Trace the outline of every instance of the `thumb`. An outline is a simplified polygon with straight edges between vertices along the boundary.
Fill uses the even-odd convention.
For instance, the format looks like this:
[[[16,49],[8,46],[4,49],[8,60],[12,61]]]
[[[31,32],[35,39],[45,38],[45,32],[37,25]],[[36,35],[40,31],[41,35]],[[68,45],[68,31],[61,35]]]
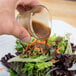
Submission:
[[[13,35],[21,40],[25,42],[29,42],[31,38],[27,30],[16,22],[15,21],[15,26],[13,31]]]

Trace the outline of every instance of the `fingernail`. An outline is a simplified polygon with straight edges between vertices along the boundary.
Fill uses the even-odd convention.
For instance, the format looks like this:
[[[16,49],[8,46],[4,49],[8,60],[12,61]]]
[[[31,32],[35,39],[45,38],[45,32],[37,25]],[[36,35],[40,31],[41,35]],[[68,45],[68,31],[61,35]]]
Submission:
[[[25,42],[26,42],[26,43],[30,41],[30,37],[28,36],[25,37],[21,40]]]

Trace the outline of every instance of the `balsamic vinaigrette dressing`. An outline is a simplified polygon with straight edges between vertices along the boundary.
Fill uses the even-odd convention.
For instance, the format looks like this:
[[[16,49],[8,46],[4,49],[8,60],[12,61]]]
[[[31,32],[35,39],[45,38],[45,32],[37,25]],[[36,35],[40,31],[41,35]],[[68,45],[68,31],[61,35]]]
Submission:
[[[36,21],[32,21],[32,25],[34,32],[39,38],[39,39],[44,40],[45,40],[45,51],[46,49],[47,41],[50,35],[51,31],[51,29],[45,25],[41,23]]]
[[[32,27],[33,25],[34,32],[39,38],[39,39],[43,40],[47,40],[50,35],[51,31],[51,29],[45,25],[41,23],[36,21],[32,21]]]
[[[45,40],[45,51],[47,47],[47,42],[48,40],[49,39]]]

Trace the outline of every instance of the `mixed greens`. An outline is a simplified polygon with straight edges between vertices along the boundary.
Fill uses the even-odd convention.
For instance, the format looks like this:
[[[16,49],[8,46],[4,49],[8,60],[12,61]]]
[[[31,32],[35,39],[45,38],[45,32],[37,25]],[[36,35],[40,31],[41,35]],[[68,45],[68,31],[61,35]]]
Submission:
[[[74,63],[75,65],[76,61],[76,46],[75,46],[71,43],[70,42],[70,34],[66,34],[65,37],[57,36],[56,36],[56,34],[55,34],[49,38],[47,42],[47,45],[45,41],[37,40],[33,37],[31,37],[31,39],[29,43],[26,43],[19,40],[16,41],[16,47],[17,53],[16,51],[16,56],[10,54],[10,53],[4,56],[1,60],[4,65],[9,68],[9,72],[11,73],[11,76],[74,76],[74,75],[76,72],[76,70],[70,71],[67,69],[70,68],[73,66]]]

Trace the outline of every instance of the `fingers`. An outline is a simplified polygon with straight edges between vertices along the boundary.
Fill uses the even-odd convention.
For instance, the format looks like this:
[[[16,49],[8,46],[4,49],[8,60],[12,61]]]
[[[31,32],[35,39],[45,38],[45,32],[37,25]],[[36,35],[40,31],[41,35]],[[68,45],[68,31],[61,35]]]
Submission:
[[[34,7],[36,5],[40,5],[40,2],[37,0],[32,0],[31,2],[31,6]]]
[[[26,11],[28,11],[32,9],[35,5],[39,5],[41,3],[39,1],[35,0],[20,0],[17,4],[17,9],[21,14],[25,12]]]
[[[41,3],[37,0],[18,0],[17,5],[21,4],[22,5],[39,5]]]
[[[20,5],[18,5],[17,9],[21,15],[23,13],[26,11],[28,11],[32,9],[33,8],[29,5],[24,5],[26,6]]]
[[[29,42],[31,38],[29,34],[25,28],[21,26],[16,22],[15,21],[15,26],[13,31],[12,34],[16,37],[25,42]]]

